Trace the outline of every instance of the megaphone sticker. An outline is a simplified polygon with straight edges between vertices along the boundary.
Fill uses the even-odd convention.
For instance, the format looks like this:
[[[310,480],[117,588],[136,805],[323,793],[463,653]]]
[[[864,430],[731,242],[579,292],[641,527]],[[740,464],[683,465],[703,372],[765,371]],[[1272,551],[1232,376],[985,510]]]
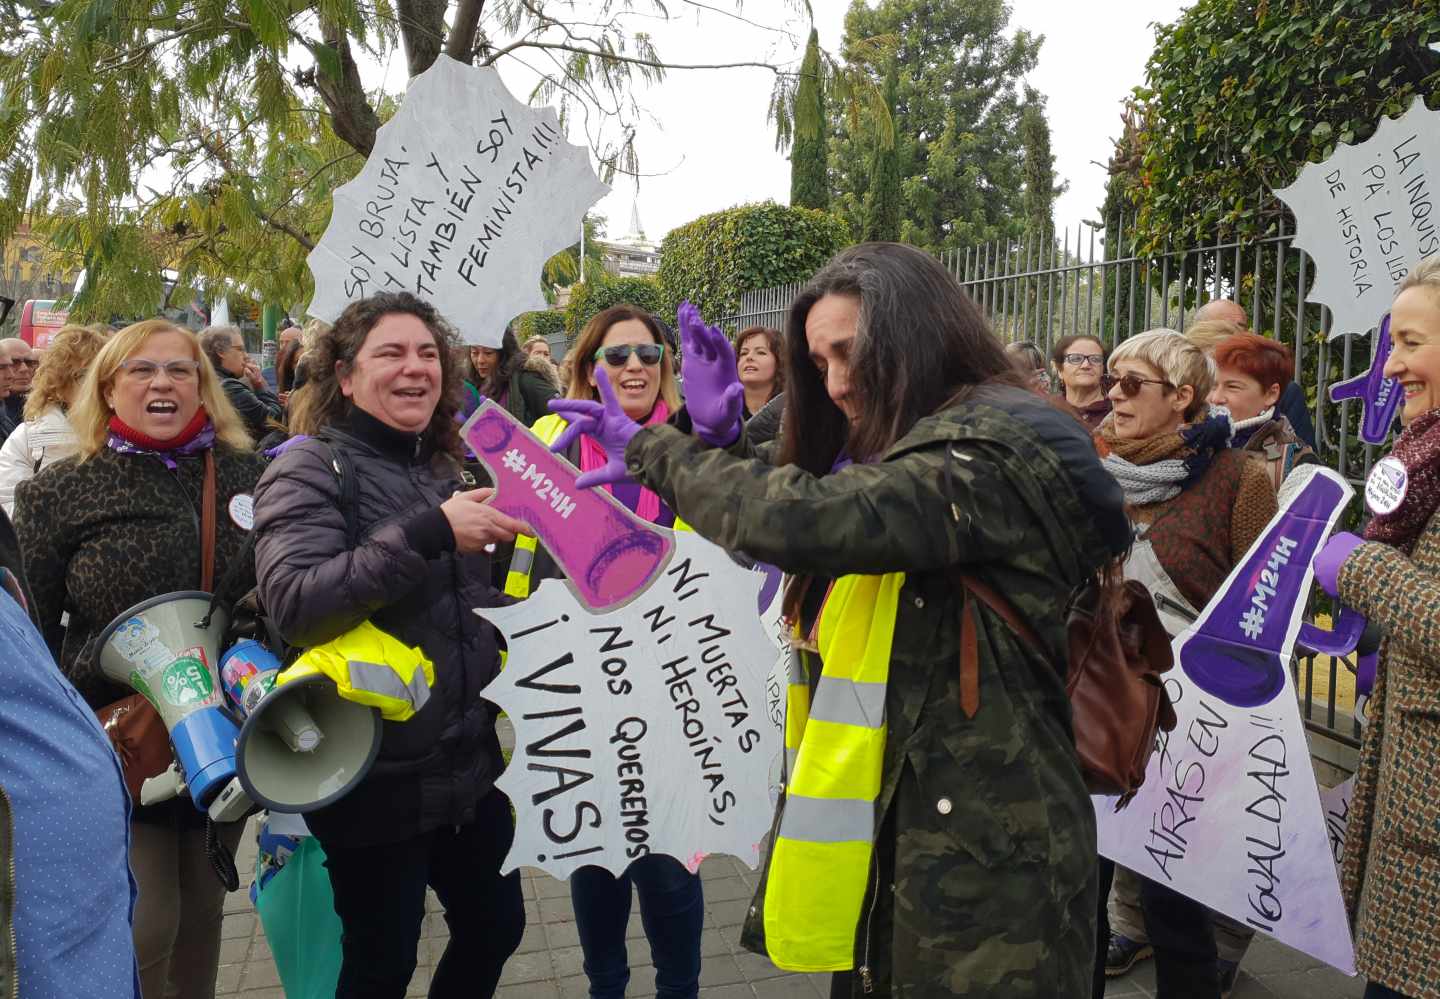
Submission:
[[[185,650],[164,670],[161,680],[162,695],[171,703],[181,707],[209,702],[215,695],[215,688],[203,648],[197,646]]]
[[[147,675],[174,662],[178,656],[163,643],[160,628],[142,616],[133,616],[115,629],[109,643],[121,657]]]

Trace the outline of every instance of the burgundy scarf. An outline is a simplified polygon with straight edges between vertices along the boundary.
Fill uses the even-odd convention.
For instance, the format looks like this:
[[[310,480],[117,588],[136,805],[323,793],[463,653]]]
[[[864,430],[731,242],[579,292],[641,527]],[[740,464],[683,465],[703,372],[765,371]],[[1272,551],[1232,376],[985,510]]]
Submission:
[[[1392,448],[1390,456],[1402,461],[1407,474],[1407,489],[1399,508],[1388,514],[1376,514],[1365,529],[1366,540],[1384,543],[1400,549],[1408,555],[1412,553],[1416,542],[1440,504],[1440,408],[1425,413],[1406,426]]]
[[[175,437],[169,440],[159,440],[151,437],[124,422],[118,415],[112,416],[108,425],[107,446],[120,453],[156,455],[173,472],[177,467],[177,459],[200,453],[212,447],[215,440],[214,427],[202,405],[186,427]]]

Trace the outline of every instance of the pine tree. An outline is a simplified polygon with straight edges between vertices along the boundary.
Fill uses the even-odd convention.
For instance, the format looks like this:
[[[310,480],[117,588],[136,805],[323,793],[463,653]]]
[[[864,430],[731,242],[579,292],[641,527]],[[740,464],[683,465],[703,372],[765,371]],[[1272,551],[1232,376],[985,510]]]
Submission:
[[[1055,182],[1054,157],[1051,151],[1050,130],[1045,114],[1045,98],[1032,88],[1026,87],[1025,104],[1020,117],[1019,137],[1024,153],[1023,177],[1024,187],[1022,202],[1027,234],[1041,236],[1053,230],[1053,207],[1058,191]]]
[[[825,94],[822,77],[818,32],[812,28],[800,72],[800,78],[795,94],[795,109],[793,115],[797,130],[791,152],[791,191],[790,202],[791,206],[827,210],[830,202],[827,151]]]

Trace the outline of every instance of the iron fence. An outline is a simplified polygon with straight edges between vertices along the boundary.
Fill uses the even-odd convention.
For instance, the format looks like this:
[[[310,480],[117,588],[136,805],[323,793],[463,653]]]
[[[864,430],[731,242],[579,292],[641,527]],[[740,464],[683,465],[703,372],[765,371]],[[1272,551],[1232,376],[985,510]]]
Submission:
[[[942,253],[939,259],[979,305],[1003,341],[1032,341],[1047,354],[1058,340],[1071,334],[1088,334],[1109,347],[1136,333],[1157,327],[1184,330],[1197,308],[1213,298],[1232,298],[1247,311],[1252,328],[1288,345],[1294,354],[1296,378],[1304,388],[1316,433],[1316,451],[1321,460],[1361,487],[1378,451],[1358,438],[1362,409],[1357,401],[1329,402],[1325,389],[1368,368],[1372,345],[1364,333],[1329,340],[1330,309],[1305,300],[1315,273],[1311,259],[1292,244],[1289,216],[1276,210],[1277,226],[1271,235],[1245,238],[1218,236],[1199,245],[1141,253],[1133,249],[1124,215],[1113,216],[1108,227],[1091,223],[1040,238],[989,243]],[[1360,728],[1338,696],[1342,669],[1353,674],[1355,661],[1303,654],[1291,663],[1307,727],[1349,745],[1357,745]],[[720,322],[731,333],[753,324],[783,328],[789,305],[803,285],[796,283],[743,294],[739,311]]]

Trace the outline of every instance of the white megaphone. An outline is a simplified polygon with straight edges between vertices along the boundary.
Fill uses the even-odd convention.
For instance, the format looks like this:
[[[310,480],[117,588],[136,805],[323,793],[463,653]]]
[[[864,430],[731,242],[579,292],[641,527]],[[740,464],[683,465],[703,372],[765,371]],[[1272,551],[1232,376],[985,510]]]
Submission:
[[[231,697],[246,717],[236,745],[235,766],[242,787],[252,801],[275,812],[307,812],[332,804],[353,789],[367,774],[380,748],[382,725],[379,710],[340,698],[335,683],[321,673],[283,681],[279,660],[259,643],[245,640],[226,652],[219,669]]]
[[[99,665],[109,679],[132,687],[149,701],[165,723],[184,781],[197,808],[204,811],[235,776],[235,749],[240,727],[225,709],[216,667],[219,648],[230,617],[222,608],[211,614],[211,594],[198,591],[180,591],[157,596],[128,609],[107,626],[99,638]]]

